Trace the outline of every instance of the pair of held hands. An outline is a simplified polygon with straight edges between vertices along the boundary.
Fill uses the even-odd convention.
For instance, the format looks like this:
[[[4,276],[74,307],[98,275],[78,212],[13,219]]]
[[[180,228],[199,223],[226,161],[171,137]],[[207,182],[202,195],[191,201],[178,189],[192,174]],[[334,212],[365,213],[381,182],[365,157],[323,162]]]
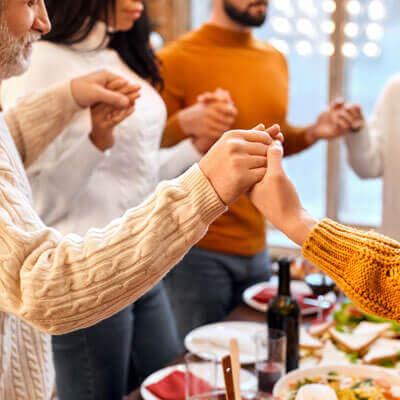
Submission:
[[[194,144],[201,153],[205,154],[218,139],[221,135],[232,127],[235,121],[238,112],[228,91],[218,89],[214,92],[207,92],[199,96],[195,104],[181,111],[178,115],[181,128],[186,135],[192,138]],[[359,106],[341,101],[334,101],[318,118],[315,124],[309,127],[307,134],[307,139],[310,145],[321,139],[331,139],[339,137],[350,131],[357,131],[361,129],[365,123],[363,115]]]
[[[255,129],[247,131],[243,130],[228,131],[219,138],[212,138],[216,142],[199,163],[200,168],[208,179],[223,202],[228,205],[237,200],[241,195],[248,193],[250,199],[259,210],[274,226],[282,231],[298,244],[302,244],[310,229],[316,222],[307,213],[302,206],[297,191],[287,176],[282,166],[283,149],[282,144],[284,139],[279,126],[275,125],[268,129],[259,124]],[[140,87],[132,84],[122,78],[107,71],[99,71],[71,81],[71,92],[76,102],[82,107],[91,107],[92,118],[97,119],[100,129],[92,133],[92,140],[107,148],[112,147],[113,141],[113,128],[134,111],[135,102],[139,95]],[[350,124],[344,115],[340,115],[339,123]],[[200,100],[206,102],[211,100],[206,96]],[[220,96],[226,96],[221,91]]]
[[[277,228],[301,246],[316,222],[306,211],[302,205],[296,189],[286,174],[282,166],[283,152],[282,143],[284,139],[279,126],[275,125],[268,129],[261,125],[250,131],[229,131],[223,135],[198,164],[211,183],[223,202],[228,205],[237,200],[239,196],[248,193],[250,199],[262,214]]]

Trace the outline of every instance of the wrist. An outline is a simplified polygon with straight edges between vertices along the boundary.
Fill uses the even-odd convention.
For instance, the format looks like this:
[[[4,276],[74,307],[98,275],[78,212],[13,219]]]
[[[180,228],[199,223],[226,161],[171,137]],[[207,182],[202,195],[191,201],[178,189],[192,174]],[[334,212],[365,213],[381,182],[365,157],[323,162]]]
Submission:
[[[193,122],[190,117],[190,109],[184,109],[177,114],[177,119],[179,126],[179,127],[183,134],[187,137],[193,136],[192,128],[191,127],[193,126]]]
[[[290,239],[297,244],[302,247],[313,229],[319,222],[304,209],[302,209],[292,217],[286,220],[285,227],[281,229],[286,235]]]
[[[100,138],[95,134],[93,134],[93,132],[89,134],[89,138],[93,145],[99,150],[103,152],[105,152],[113,147],[113,143],[111,141]]]
[[[319,139],[319,138],[316,131],[317,126],[316,124],[309,127],[306,132],[306,140],[309,145],[312,145],[316,143]]]

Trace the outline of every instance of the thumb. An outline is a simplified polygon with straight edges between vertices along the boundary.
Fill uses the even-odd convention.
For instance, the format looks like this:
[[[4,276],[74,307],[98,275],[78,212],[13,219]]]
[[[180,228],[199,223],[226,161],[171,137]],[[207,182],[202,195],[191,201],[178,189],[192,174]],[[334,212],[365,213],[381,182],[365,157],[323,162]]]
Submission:
[[[274,141],[272,145],[268,148],[267,154],[268,166],[267,173],[270,174],[280,174],[284,173],[284,170],[282,165],[283,153],[283,149],[282,145],[280,141]]]
[[[124,108],[128,107],[130,103],[128,97],[124,95],[117,92],[111,91],[99,86],[97,89],[96,97],[96,102],[102,102],[117,108]]]

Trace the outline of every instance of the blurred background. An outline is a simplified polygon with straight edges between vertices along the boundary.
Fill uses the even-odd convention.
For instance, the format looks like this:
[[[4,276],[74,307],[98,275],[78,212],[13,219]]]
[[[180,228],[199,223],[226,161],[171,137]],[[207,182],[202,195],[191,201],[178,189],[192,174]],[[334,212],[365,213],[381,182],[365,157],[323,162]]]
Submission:
[[[267,24],[256,30],[257,37],[271,43],[286,55],[289,62],[291,81],[291,94],[289,120],[296,125],[307,124],[315,119],[332,97],[340,96],[361,104],[366,115],[370,114],[379,95],[388,79],[399,71],[400,59],[400,46],[398,42],[400,37],[400,2],[396,0],[350,0],[343,2],[343,12],[336,14],[336,3],[332,0],[271,0]],[[344,144],[339,141],[329,144],[321,143],[309,150],[286,160],[287,169],[300,191],[306,207],[317,217],[329,216],[348,224],[371,228],[379,227],[381,223],[381,180],[362,181],[348,168]],[[158,47],[192,28],[197,28],[207,19],[211,9],[211,0],[148,0],[154,28],[162,37],[156,36],[154,42]],[[291,243],[276,231],[270,230],[268,239],[271,246],[292,247]]]

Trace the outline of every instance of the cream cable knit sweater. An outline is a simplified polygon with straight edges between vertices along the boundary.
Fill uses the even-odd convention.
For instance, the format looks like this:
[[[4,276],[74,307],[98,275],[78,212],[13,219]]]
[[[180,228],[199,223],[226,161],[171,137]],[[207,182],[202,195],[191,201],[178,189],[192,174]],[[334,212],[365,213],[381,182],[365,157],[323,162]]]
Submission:
[[[34,329],[53,334],[60,334],[92,325],[120,310],[133,302],[161,279],[205,233],[208,227],[226,208],[198,166],[194,166],[178,179],[160,184],[154,194],[141,206],[127,211],[124,216],[100,230],[91,230],[83,238],[76,235],[62,236],[55,230],[45,226],[32,207],[30,190],[26,175],[15,145],[4,122],[0,119],[0,311],[0,352],[0,399],[12,400],[17,399],[42,400],[51,398],[54,378],[48,336]],[[52,93],[37,95],[24,101],[5,117],[27,165],[31,163],[65,126],[79,109],[72,99],[68,86],[53,88]]]

